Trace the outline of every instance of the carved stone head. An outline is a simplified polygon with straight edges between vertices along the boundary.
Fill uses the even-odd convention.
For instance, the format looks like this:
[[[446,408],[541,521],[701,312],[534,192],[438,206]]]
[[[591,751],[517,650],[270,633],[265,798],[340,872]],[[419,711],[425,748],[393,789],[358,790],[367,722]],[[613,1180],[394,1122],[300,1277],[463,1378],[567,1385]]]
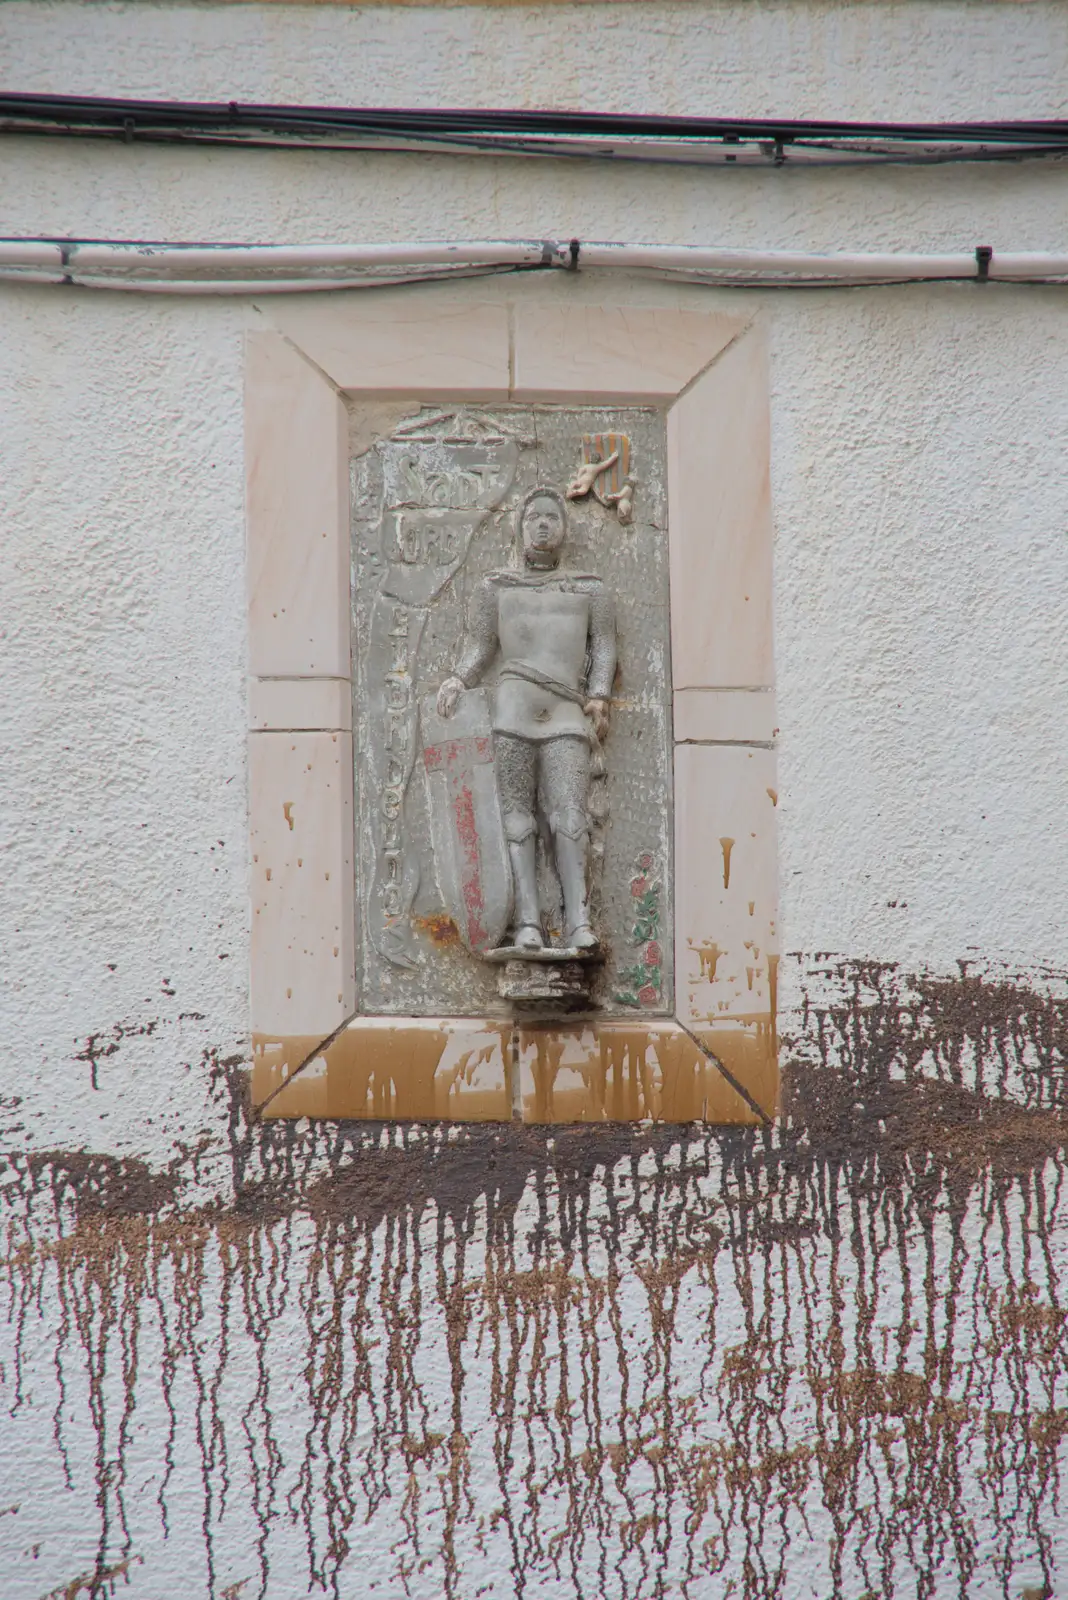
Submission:
[[[567,513],[565,500],[556,490],[540,485],[528,493],[520,507],[517,520],[519,537],[524,561],[527,566],[547,569],[557,566],[567,531]]]

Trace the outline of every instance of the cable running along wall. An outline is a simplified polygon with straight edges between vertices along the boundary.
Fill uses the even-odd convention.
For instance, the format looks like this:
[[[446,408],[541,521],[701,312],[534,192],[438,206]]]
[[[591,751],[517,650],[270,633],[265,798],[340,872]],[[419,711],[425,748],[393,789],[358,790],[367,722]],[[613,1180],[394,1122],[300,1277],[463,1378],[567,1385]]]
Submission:
[[[36,238],[0,239],[0,282],[61,285],[180,294],[258,294],[359,288],[528,271],[620,270],[673,281],[726,287],[809,288],[951,282],[1056,284],[1068,280],[1068,252],[1003,252],[986,245],[954,253],[816,253],[547,239],[378,244],[261,245],[147,243]]]
[[[1068,122],[1061,120],[947,123],[853,122],[780,118],[743,119],[534,110],[362,108],[162,101],[0,93],[0,133],[133,142],[219,144],[257,148],[427,152],[708,165],[920,164],[1043,159],[1068,153]]]

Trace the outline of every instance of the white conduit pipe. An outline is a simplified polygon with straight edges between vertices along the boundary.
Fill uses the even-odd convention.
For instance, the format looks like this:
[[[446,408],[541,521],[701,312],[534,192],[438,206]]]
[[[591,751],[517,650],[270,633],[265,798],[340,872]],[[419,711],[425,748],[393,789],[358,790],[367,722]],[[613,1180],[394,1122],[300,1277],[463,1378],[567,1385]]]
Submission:
[[[181,279],[134,279],[126,277],[89,275],[64,280],[43,272],[8,274],[0,267],[0,282],[39,282],[54,286],[62,282],[71,282],[82,288],[173,295],[262,295],[284,293],[306,293],[324,290],[359,289],[479,277],[509,269],[494,265],[460,267],[446,270],[431,268],[420,270],[416,267],[395,273],[346,277]]]
[[[892,284],[917,281],[966,280],[1042,283],[1068,278],[1068,253],[998,252],[985,247],[953,254],[889,253],[814,253],[548,240],[487,241],[346,246],[231,246],[60,242],[40,240],[0,240],[0,281],[62,284],[180,294],[262,294],[346,289],[520,269],[621,269],[710,284],[779,287]]]
[[[541,241],[520,241],[352,246],[207,246],[75,243],[40,240],[0,241],[0,276],[10,281],[24,276],[30,281],[72,282],[92,286],[171,288],[177,280],[185,284],[237,288],[232,273],[256,287],[281,283],[275,274],[293,275],[287,289],[346,287],[368,281],[368,275],[428,269],[450,272],[520,266],[564,266],[570,263],[569,248]]]
[[[1012,281],[1055,278],[1068,275],[1068,254],[985,252],[985,264],[981,264],[979,251],[953,254],[885,253],[808,253],[777,251],[739,251],[690,247],[638,246],[593,243],[581,245],[581,266],[616,266],[639,270],[653,266],[662,270],[719,273],[741,276],[781,275],[795,278],[858,282],[930,279],[984,279]]]
[[[332,245],[304,246],[145,246],[79,245],[72,250],[71,261],[82,271],[118,270],[126,272],[144,270],[174,274],[237,271],[252,277],[259,271],[312,271],[399,266],[532,265],[555,264],[546,257],[547,246],[541,241],[492,242],[358,246]],[[567,246],[551,245],[548,249],[562,255],[562,263],[568,260]]]

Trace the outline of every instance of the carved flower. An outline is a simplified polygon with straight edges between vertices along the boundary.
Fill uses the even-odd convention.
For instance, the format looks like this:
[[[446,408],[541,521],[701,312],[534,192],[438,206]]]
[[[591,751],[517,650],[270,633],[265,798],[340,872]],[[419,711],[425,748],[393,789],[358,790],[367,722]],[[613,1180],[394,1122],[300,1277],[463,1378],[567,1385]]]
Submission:
[[[637,865],[640,871],[647,874],[652,868],[654,864],[654,859],[651,853],[646,852],[638,860]]]
[[[651,984],[646,984],[639,989],[637,997],[640,1004],[647,1007],[652,1006],[658,1003],[659,997],[658,990]]]
[[[647,967],[655,967],[661,965],[663,959],[661,945],[655,940],[649,942],[646,947],[644,955],[644,962]]]
[[[648,881],[646,877],[642,876],[637,876],[631,880],[630,891],[633,898],[638,899],[644,895],[648,886]]]

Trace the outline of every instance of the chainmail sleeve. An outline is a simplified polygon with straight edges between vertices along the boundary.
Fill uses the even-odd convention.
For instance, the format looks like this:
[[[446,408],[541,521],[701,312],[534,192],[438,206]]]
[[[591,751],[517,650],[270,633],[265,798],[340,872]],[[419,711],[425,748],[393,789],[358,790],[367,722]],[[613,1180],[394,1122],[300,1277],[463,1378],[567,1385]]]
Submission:
[[[473,593],[469,608],[464,645],[455,667],[455,674],[469,688],[477,683],[493,659],[498,647],[498,610],[496,589],[489,580],[483,579]]]
[[[589,699],[610,699],[617,662],[616,629],[614,606],[607,592],[599,585],[591,596],[590,612],[589,671],[586,692]]]

